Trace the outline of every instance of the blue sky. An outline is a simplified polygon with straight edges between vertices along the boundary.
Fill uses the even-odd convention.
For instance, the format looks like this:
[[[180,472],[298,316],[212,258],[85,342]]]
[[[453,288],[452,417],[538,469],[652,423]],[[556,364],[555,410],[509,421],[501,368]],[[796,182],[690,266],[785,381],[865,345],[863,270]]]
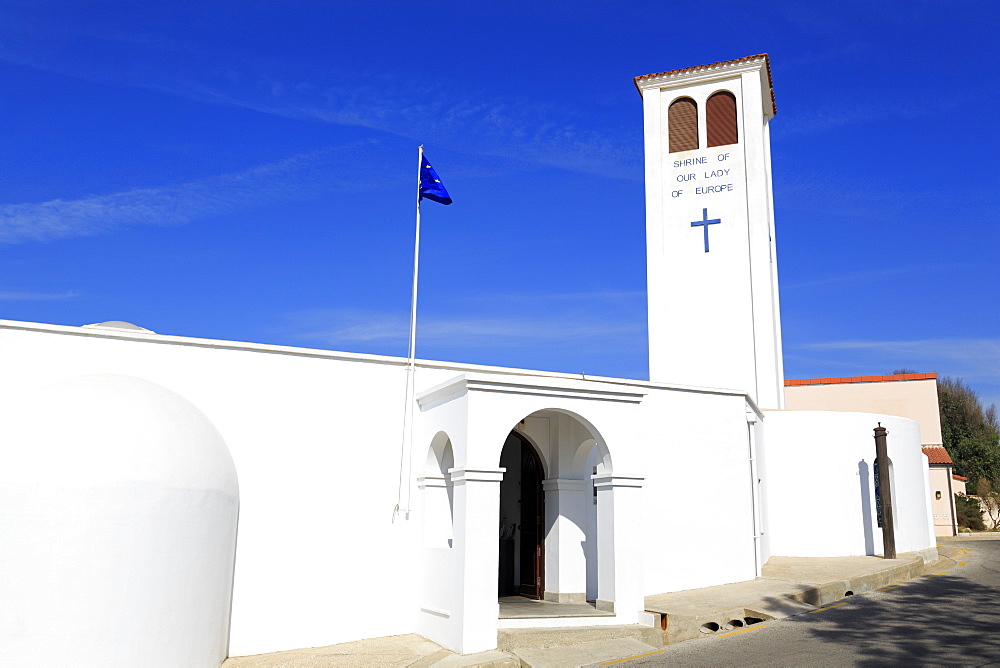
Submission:
[[[998,87],[1000,4],[990,1],[677,3],[576,1],[571,3],[217,1],[160,3],[12,0],[0,4],[0,160],[0,317],[77,326],[117,318],[163,333],[396,355],[406,355],[417,144],[422,143],[456,202],[449,207],[426,203],[422,236],[419,357],[634,378],[647,378],[641,104],[632,76],[769,52],[779,113],[771,128],[786,374],[789,378],[884,374],[902,367],[965,378],[989,402],[1000,402],[1000,279]]]

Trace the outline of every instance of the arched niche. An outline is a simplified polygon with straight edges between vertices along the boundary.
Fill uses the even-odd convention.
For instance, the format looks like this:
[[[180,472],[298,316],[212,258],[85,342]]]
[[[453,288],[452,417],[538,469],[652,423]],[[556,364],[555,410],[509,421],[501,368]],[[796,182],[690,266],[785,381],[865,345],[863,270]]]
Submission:
[[[436,434],[429,445],[422,475],[417,481],[423,497],[423,546],[434,548],[452,548],[454,508],[454,488],[448,471],[454,467],[454,455],[450,437],[443,431]]]

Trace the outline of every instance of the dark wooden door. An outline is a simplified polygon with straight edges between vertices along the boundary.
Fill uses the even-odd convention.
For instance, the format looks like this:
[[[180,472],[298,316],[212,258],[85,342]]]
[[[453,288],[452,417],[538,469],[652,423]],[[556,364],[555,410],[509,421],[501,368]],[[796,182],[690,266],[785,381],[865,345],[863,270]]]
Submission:
[[[544,494],[542,483],[544,475],[540,459],[532,446],[522,440],[521,455],[521,524],[520,549],[520,595],[541,600],[544,593]]]
[[[519,594],[519,589],[516,585],[515,572],[515,542],[513,538],[501,538],[499,542],[499,559],[498,592],[499,597],[513,596]]]

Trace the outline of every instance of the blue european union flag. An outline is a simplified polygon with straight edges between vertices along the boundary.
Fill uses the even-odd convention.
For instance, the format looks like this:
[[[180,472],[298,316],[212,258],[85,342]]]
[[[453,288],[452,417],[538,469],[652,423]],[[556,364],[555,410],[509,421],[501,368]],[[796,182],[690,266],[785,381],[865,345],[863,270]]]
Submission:
[[[436,172],[427,160],[426,156],[423,156],[420,172],[420,185],[419,187],[420,199],[428,199],[446,205],[450,205],[453,201],[449,194],[443,185]]]

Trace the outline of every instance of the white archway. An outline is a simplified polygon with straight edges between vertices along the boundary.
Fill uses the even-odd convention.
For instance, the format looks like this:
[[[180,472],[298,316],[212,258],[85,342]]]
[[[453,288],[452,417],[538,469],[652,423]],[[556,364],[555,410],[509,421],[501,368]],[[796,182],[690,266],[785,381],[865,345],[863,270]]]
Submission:
[[[521,477],[521,448],[529,445],[540,457],[545,474],[541,484],[544,495],[544,542],[537,547],[542,553],[544,591],[541,596],[547,601],[580,603],[601,600],[599,568],[600,523],[594,476],[612,474],[611,454],[602,436],[589,421],[577,414],[563,409],[550,408],[535,411],[518,422],[507,438],[499,463],[506,470],[501,488],[500,590],[505,592],[505,565],[515,585],[522,586],[519,576],[524,572],[535,573],[523,563],[533,546],[523,544],[524,535],[534,540],[534,533],[521,530],[526,520],[516,514],[525,494]],[[604,533],[610,537],[614,533],[609,525]],[[605,521],[610,523],[612,516],[605,513]],[[518,446],[517,439],[525,445]]]

